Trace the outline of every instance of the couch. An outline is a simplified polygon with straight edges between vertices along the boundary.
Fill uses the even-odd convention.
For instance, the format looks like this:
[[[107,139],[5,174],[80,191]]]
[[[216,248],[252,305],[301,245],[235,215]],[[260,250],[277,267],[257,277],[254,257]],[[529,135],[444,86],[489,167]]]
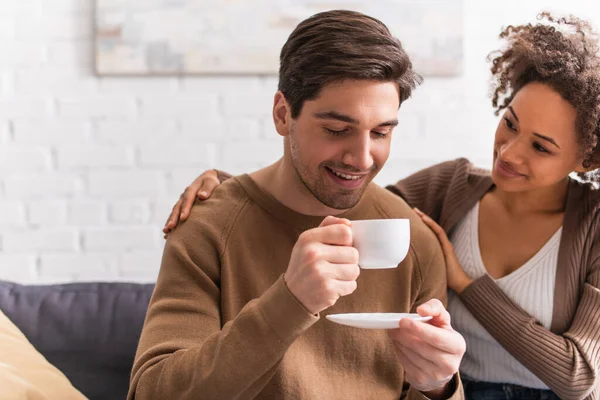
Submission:
[[[74,386],[91,400],[117,400],[126,398],[130,374],[137,345],[154,285],[116,282],[112,283],[77,283],[50,285],[23,285],[0,281],[0,308],[46,359],[66,375]]]

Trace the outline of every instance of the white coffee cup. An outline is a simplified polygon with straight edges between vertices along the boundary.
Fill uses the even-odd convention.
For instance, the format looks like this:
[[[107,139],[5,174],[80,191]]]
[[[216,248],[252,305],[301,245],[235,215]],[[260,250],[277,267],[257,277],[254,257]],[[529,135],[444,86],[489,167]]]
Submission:
[[[410,226],[409,219],[380,219],[376,220],[359,220],[351,221],[351,226],[353,237],[353,246],[359,251],[359,266],[364,269],[380,269],[395,268],[406,256],[408,252],[410,243]]]

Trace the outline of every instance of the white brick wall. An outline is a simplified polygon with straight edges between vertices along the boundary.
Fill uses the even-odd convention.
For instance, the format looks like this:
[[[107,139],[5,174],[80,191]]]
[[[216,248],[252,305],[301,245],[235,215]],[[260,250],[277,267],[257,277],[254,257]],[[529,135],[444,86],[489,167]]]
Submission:
[[[85,229],[83,235],[83,248],[86,250],[96,251],[127,250],[142,250],[156,247],[160,237],[157,227],[106,227],[104,228],[95,228]]]
[[[67,221],[67,203],[59,200],[35,200],[27,203],[27,222],[30,227],[50,227],[65,226]]]
[[[2,201],[0,204],[0,226],[13,228],[26,225],[25,210],[24,204],[20,202],[16,201],[8,202],[10,201]]]
[[[0,0],[0,278],[24,282],[51,282],[81,280],[154,280],[159,267],[163,244],[161,228],[178,194],[200,171],[213,166],[235,173],[247,172],[276,160],[281,153],[281,140],[272,127],[271,108],[277,81],[274,77],[213,76],[188,78],[100,78],[93,75],[93,0]],[[376,181],[388,184],[415,170],[446,159],[465,156],[486,167],[491,160],[490,148],[496,122],[489,103],[487,54],[498,47],[497,35],[502,25],[530,21],[543,7],[566,11],[560,0],[507,0],[500,3],[464,0],[465,31],[465,60],[463,77],[429,78],[400,111],[400,125],[395,133],[390,160]],[[569,10],[600,23],[600,6],[586,0],[568,1]]]
[[[80,250],[79,235],[75,228],[62,228],[46,227],[38,228],[33,226],[26,229],[12,229],[3,234],[2,239],[2,247],[3,251],[10,255],[12,253],[33,253],[47,251],[61,251],[76,252]]]

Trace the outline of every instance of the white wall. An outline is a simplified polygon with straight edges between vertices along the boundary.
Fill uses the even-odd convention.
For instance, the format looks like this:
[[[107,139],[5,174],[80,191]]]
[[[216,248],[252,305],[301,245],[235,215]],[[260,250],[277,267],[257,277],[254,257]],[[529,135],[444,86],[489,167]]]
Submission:
[[[200,171],[213,166],[236,173],[252,170],[278,159],[282,146],[272,127],[269,114],[277,79],[212,77],[204,78],[97,78],[92,73],[93,0],[0,0],[0,279],[34,283],[96,279],[145,281],[155,279],[163,247],[161,229],[170,209],[180,192]],[[557,6],[564,1],[498,1],[464,0],[465,30],[465,75],[451,79],[429,78],[400,111],[401,124],[395,134],[391,159],[376,181],[389,184],[412,171],[442,160],[465,156],[484,166],[490,165],[492,139],[496,122],[489,102],[487,54],[498,47],[497,35],[504,24],[531,21],[542,8]],[[600,4],[581,0],[569,2],[570,11],[600,23]]]

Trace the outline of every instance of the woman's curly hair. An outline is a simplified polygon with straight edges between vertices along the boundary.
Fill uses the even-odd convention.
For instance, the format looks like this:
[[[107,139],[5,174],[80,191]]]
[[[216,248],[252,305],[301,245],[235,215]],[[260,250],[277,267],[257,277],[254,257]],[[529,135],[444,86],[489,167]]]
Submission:
[[[546,12],[538,14],[539,23],[507,27],[500,33],[500,38],[506,40],[507,45],[504,49],[491,53],[487,59],[492,62],[492,101],[496,115],[510,104],[516,93],[527,84],[531,82],[539,82],[549,85],[574,107],[577,113],[576,122],[577,139],[586,168],[600,168],[600,58],[597,33],[593,31],[590,23],[573,16],[557,18]],[[593,173],[586,174],[588,180],[600,182],[600,174],[598,170]]]

